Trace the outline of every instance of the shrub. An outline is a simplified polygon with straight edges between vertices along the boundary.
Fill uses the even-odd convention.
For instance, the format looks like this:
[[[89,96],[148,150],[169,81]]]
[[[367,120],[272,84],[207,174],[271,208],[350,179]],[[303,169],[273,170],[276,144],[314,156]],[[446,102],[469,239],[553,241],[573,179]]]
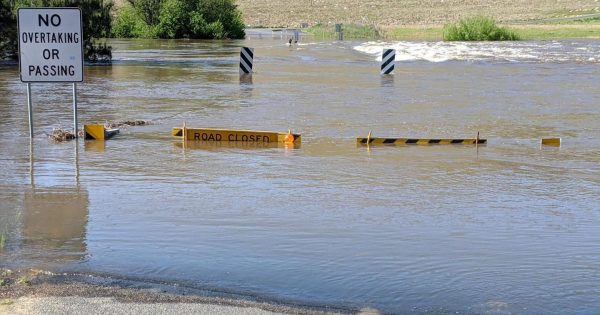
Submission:
[[[213,38],[228,38],[237,39],[244,38],[245,34],[244,30],[244,26],[241,13],[233,2],[233,0],[205,0],[199,2],[196,7],[196,11],[201,14],[208,24],[206,31],[202,34],[192,34],[202,39],[206,34]]]
[[[111,32],[111,21],[112,17],[110,13],[113,6],[113,0],[16,0],[0,0],[0,58],[17,58],[18,42],[16,13],[18,8],[31,6],[34,7],[77,7],[81,8],[83,24],[84,57],[88,60],[89,55],[98,57],[98,53],[109,52],[101,57],[105,59],[110,57],[110,47],[102,44],[96,45],[93,40],[109,37]]]
[[[160,11],[163,1],[164,0],[127,0],[136,11],[145,23],[150,26],[156,26],[159,22],[159,15],[156,13]]]
[[[518,40],[521,38],[514,32],[506,28],[497,26],[495,21],[492,17],[477,16],[463,19],[456,23],[445,25],[443,29],[443,39],[446,41],[493,41]]]
[[[144,37],[146,28],[146,26],[141,19],[137,16],[137,12],[132,6],[126,6],[121,9],[116,17],[113,22],[112,29],[112,36],[119,38],[129,38]]]
[[[96,41],[110,37],[111,33],[111,26],[112,18],[111,11],[114,5],[113,0],[42,0],[42,6],[51,7],[79,7],[82,13],[84,48],[84,58],[89,61],[110,61],[112,58],[112,47],[107,46],[105,42],[96,45]]]
[[[195,11],[191,13],[190,12],[189,28],[191,33],[194,34],[201,34],[205,31],[207,27],[207,23],[202,14],[196,11]]]
[[[17,59],[18,55],[18,43],[16,11],[17,5],[14,0],[0,0],[0,59]]]
[[[209,39],[221,39],[225,38],[236,39],[244,38],[245,34],[241,13],[237,9],[232,0],[205,0],[201,1],[193,0],[129,0],[134,6],[123,8],[119,13],[113,26],[113,34],[118,37],[198,38]],[[145,16],[144,11],[151,5],[161,4],[159,10],[151,24]],[[150,4],[143,5],[146,1]]]
[[[162,3],[162,7],[160,9],[160,15],[158,24],[156,30],[156,36],[160,38],[183,38],[188,31],[190,16],[186,3],[180,0],[167,0]]]

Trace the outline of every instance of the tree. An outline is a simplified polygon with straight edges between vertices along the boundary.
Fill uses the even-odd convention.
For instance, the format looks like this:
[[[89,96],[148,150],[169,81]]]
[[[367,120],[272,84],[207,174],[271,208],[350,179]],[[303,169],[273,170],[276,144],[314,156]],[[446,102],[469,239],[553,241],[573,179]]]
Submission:
[[[112,18],[111,11],[114,5],[113,0],[43,0],[43,6],[52,7],[78,7],[82,10],[84,49],[84,58],[89,61],[108,60],[112,59],[111,47],[107,46],[105,42],[96,44],[96,41],[110,37],[111,33],[111,28]]]
[[[151,26],[156,26],[159,22],[159,18],[157,13],[160,12],[163,0],[127,0],[131,5],[141,16],[145,23]]]
[[[17,24],[14,6],[14,1],[8,0],[0,0],[0,59],[16,59],[18,56],[18,43]]]
[[[113,27],[114,35],[118,37],[197,38],[206,39],[222,39],[226,38],[235,39],[244,38],[245,34],[241,13],[232,0],[128,0],[132,6],[121,9]],[[148,17],[150,7],[152,7],[152,21]],[[161,7],[156,11],[156,5]]]
[[[245,34],[244,30],[244,26],[241,13],[237,8],[237,6],[230,0],[205,0],[198,2],[196,12],[199,12],[209,25],[217,23],[222,25],[223,33],[221,38],[244,38]],[[193,34],[196,35],[204,35],[202,34]]]
[[[14,59],[18,58],[18,46],[17,23],[16,16],[18,7],[78,7],[82,10],[84,49],[84,59],[94,61],[100,59],[112,59],[111,48],[104,43],[96,44],[94,41],[105,38],[110,37],[112,17],[110,13],[114,4],[112,0],[7,0],[0,0],[0,58],[9,58]]]

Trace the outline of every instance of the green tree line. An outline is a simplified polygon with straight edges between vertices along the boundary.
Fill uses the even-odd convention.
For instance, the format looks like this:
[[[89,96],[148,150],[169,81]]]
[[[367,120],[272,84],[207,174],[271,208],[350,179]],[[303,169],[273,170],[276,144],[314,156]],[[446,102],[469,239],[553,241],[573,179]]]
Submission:
[[[111,28],[113,1],[95,0],[91,1],[87,0],[0,0],[0,59],[17,59],[18,49],[17,18],[17,9],[27,7],[78,7],[82,10],[83,27],[84,58],[87,60],[110,59],[111,55],[110,47],[107,47],[105,43],[98,43],[97,41],[111,36]]]
[[[232,0],[128,0],[127,5],[120,10],[113,25],[113,32],[115,37],[126,38],[136,37],[151,38],[188,38],[211,39],[240,39],[245,37],[243,20],[240,12]]]
[[[111,49],[103,40],[110,37],[129,38],[187,38],[210,39],[240,39],[245,37],[243,20],[240,12],[232,0],[131,0],[121,9],[115,12],[113,0],[0,0],[0,59],[18,59],[17,9],[24,7],[78,7],[82,10],[83,20],[84,58],[88,60],[111,59]]]

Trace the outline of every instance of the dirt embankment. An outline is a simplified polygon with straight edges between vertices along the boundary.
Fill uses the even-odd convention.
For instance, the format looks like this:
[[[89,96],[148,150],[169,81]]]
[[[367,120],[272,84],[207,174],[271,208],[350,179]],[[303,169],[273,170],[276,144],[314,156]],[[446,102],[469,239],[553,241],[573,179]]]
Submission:
[[[423,25],[442,25],[449,22],[453,22],[462,17],[477,15],[493,16],[499,21],[505,23],[515,23],[567,15],[600,12],[600,0],[534,0],[530,1],[494,0],[401,0],[306,0],[302,1],[262,0],[235,0],[241,10],[246,24],[250,26],[281,27],[297,27],[302,23],[314,24],[343,23],[372,24],[379,26]]]

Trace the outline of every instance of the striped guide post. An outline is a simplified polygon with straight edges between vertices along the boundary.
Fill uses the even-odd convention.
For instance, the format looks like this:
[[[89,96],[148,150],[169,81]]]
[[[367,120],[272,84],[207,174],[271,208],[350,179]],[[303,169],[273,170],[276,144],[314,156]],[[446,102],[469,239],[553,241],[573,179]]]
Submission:
[[[254,49],[252,48],[246,47],[242,47],[240,54],[240,67],[239,71],[240,75],[245,75],[252,74],[253,60],[253,53]]]
[[[384,74],[390,74],[392,73],[394,69],[395,55],[395,50],[393,49],[384,49],[382,55],[381,72],[382,76]]]

